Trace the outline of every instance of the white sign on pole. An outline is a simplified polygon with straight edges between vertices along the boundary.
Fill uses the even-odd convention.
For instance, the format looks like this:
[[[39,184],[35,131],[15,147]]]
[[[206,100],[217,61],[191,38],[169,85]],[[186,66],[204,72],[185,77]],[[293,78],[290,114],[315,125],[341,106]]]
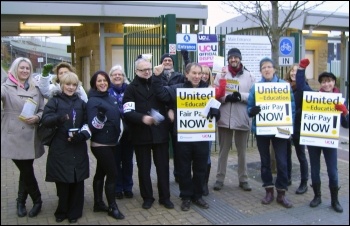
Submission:
[[[225,62],[227,65],[227,52],[232,48],[237,48],[241,51],[242,59],[242,63],[255,77],[257,82],[261,80],[261,75],[259,65],[260,60],[265,57],[271,58],[271,45],[268,36],[256,36],[234,35],[226,35],[225,40]]]
[[[293,57],[279,57],[279,65],[282,66],[292,65],[294,60]]]
[[[42,63],[43,61],[43,57],[39,57],[38,59],[38,63]]]
[[[177,33],[176,38],[177,51],[185,50],[190,51],[197,51],[197,34],[178,34]]]

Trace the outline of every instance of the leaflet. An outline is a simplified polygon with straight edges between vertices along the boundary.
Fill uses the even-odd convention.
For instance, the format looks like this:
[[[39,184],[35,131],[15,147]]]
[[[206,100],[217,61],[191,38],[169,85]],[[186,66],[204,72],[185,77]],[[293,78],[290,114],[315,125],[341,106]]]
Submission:
[[[36,110],[37,104],[33,99],[29,98],[28,98],[25,103],[22,110],[21,114],[19,115],[19,119],[21,120],[25,120],[25,119],[34,115]]]

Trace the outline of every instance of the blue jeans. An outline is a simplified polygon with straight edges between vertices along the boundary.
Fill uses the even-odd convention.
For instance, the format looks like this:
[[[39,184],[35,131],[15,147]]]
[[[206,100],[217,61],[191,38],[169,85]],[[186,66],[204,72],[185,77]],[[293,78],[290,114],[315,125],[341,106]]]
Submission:
[[[312,183],[321,183],[320,172],[321,165],[320,162],[321,151],[323,151],[324,158],[326,163],[328,176],[329,178],[329,187],[338,187],[338,179],[337,158],[337,149],[335,148],[329,148],[313,146],[307,146],[309,154],[311,170],[311,175]]]
[[[116,152],[115,159],[117,167],[117,172],[116,183],[115,192],[132,191],[133,183],[133,159],[134,149],[128,137],[129,136],[128,131],[124,131],[123,135],[122,136],[118,145],[116,145]]]
[[[292,140],[295,148],[296,154],[300,164],[300,179],[306,181],[308,180],[308,161],[306,157],[305,150],[305,145],[300,145],[299,138],[300,138],[300,134],[293,134],[292,136]],[[290,180],[291,172],[288,171],[288,176]],[[291,167],[287,169],[291,171]],[[290,147],[292,152],[292,147],[290,146],[288,148]],[[288,145],[291,145],[291,144],[288,143]],[[291,159],[291,156],[290,157]]]
[[[277,189],[281,189],[288,190],[287,185],[288,187],[288,181],[287,158],[287,144],[288,140],[271,136],[256,135],[257,145],[260,154],[261,162],[261,176],[263,183],[263,187],[274,186],[273,179],[271,168],[270,147],[271,141],[275,152],[275,156],[277,168],[277,176],[275,186]]]

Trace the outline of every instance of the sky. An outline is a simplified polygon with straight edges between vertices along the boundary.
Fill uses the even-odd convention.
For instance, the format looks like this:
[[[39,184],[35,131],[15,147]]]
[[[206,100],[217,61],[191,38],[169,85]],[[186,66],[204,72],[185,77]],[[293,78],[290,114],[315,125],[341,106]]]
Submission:
[[[236,16],[232,13],[228,13],[224,8],[221,1],[200,1],[200,3],[204,5],[208,5],[208,14],[207,25],[213,27],[227,20]],[[337,12],[348,13],[349,13],[349,2],[343,1],[328,1],[323,4],[315,9],[315,10],[324,11],[328,11],[333,12],[337,10]],[[60,43],[69,44],[70,42],[70,37],[50,37],[46,40],[49,42]]]

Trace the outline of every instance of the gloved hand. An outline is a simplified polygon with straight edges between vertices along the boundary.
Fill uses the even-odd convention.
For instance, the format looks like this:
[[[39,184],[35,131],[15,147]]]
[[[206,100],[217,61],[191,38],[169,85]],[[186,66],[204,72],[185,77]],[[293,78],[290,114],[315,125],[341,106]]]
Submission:
[[[309,64],[310,63],[309,59],[305,58],[303,59],[301,59],[299,65],[300,68],[306,69],[306,68]]]
[[[72,137],[70,137],[70,142],[73,143],[79,143],[85,141],[87,140],[85,139],[87,139],[83,133],[78,133],[76,134]]]
[[[57,117],[57,121],[60,123],[64,123],[65,121],[69,120],[69,115],[67,114],[63,114],[65,115],[61,115]]]
[[[209,113],[208,111],[207,119],[211,120],[214,116],[216,120],[216,123],[219,119],[220,121],[221,113],[220,115],[220,110],[216,108],[210,108]]]
[[[255,106],[253,107],[252,107],[249,113],[249,117],[253,117],[260,113],[261,111],[261,107],[259,106]]]
[[[43,67],[42,75],[43,77],[47,77],[48,76],[50,71],[52,70],[53,66],[52,64],[48,63],[49,64],[45,64]]]
[[[231,102],[236,103],[236,102],[240,102],[241,100],[241,94],[239,92],[235,91],[234,91],[232,95],[232,99]]]
[[[228,94],[230,95],[227,95],[225,99],[225,103],[229,102],[233,102],[233,94]]]
[[[342,111],[342,113],[345,117],[348,113],[348,111],[345,105],[343,104],[335,104],[335,109],[339,111]]]
[[[98,107],[97,119],[101,122],[104,122],[106,117],[106,109],[102,107]]]

